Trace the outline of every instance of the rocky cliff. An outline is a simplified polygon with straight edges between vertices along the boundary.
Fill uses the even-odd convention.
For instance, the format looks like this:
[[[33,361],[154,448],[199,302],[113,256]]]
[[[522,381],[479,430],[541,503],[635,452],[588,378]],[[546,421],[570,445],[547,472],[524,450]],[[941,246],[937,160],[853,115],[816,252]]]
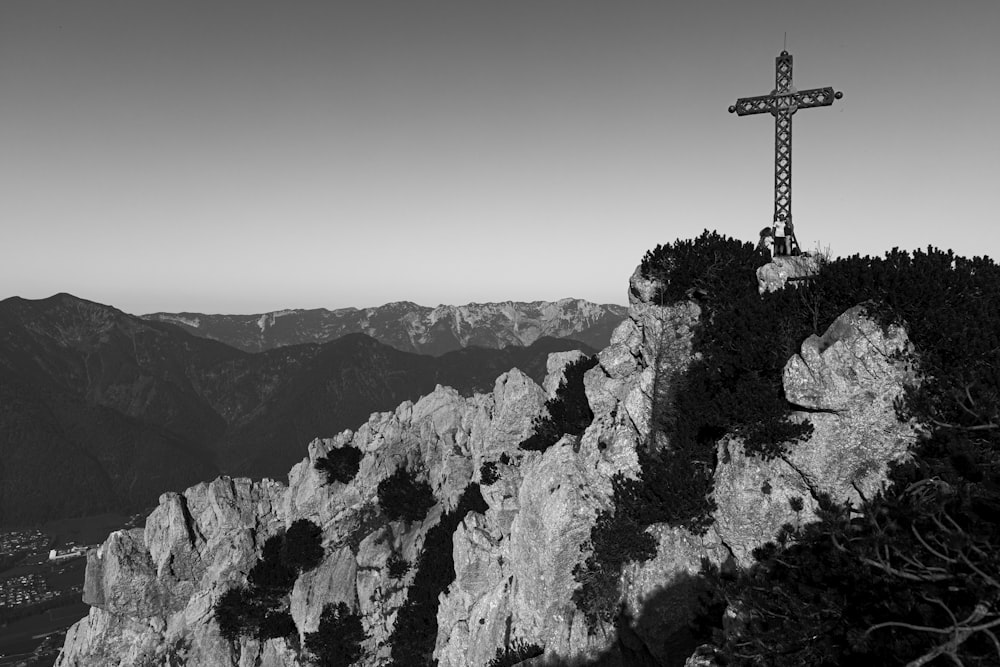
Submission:
[[[315,309],[290,309],[254,315],[209,315],[198,313],[155,313],[143,316],[147,319],[174,324],[195,335],[220,341],[247,352],[255,352],[304,343],[323,343],[351,333],[363,333],[399,350],[436,355],[471,346],[500,349],[511,345],[526,346],[543,337],[572,338],[599,350],[607,345],[611,332],[626,316],[626,308],[612,304],[597,304],[578,299],[565,298],[558,301],[475,303],[460,306],[442,305],[432,308],[409,302],[396,302],[373,308]]]
[[[598,513],[612,502],[612,476],[638,473],[637,450],[649,441],[654,394],[689,365],[699,308],[689,301],[665,308],[654,304],[655,287],[636,272],[631,281],[629,312],[584,380],[594,420],[580,438],[566,437],[542,453],[518,450],[573,353],[553,355],[542,387],[515,369],[498,378],[491,393],[465,398],[445,386],[392,412],[374,414],[356,430],[310,443],[308,457],[290,471],[287,483],[224,478],[163,496],[143,529],[117,532],[89,556],[85,597],[92,611],[69,631],[58,665],[231,665],[271,667],[306,664],[295,641],[242,638],[235,647],[221,637],[212,605],[231,586],[244,582],[266,539],[303,517],[323,528],[325,555],[319,567],[298,577],[288,604],[300,637],[317,628],[323,604],[341,602],[362,614],[366,638],[362,665],[386,665],[392,648],[386,644],[414,575],[395,579],[388,574],[390,555],[415,561],[431,528],[453,507],[468,484],[480,482],[487,510],[466,514],[453,535],[454,573],[447,573],[452,583],[439,598],[434,655],[441,667],[486,666],[499,649],[519,639],[545,648],[534,662],[609,657],[618,664],[682,664],[693,648],[684,633],[689,616],[686,585],[702,562],[747,564],[753,548],[772,538],[782,524],[811,521],[821,492],[842,500],[870,493],[884,484],[887,462],[903,458],[916,435],[912,425],[898,422],[892,403],[913,376],[892,354],[909,345],[902,329],[877,327],[854,308],[844,313],[823,335],[810,337],[784,368],[785,395],[815,427],[809,440],[768,461],[745,455],[740,439],[727,435],[717,442],[714,525],[702,536],[660,523],[649,528],[659,544],[654,559],[624,566],[619,585],[626,623],[591,631],[572,600],[574,567],[586,557],[588,539]],[[377,507],[376,486],[401,466],[431,485],[437,503],[422,522],[386,521]],[[347,445],[365,453],[351,483],[326,485],[313,466],[318,457]],[[494,462],[500,478],[491,484],[480,478],[483,462]],[[798,513],[789,508],[792,496],[804,499]]]

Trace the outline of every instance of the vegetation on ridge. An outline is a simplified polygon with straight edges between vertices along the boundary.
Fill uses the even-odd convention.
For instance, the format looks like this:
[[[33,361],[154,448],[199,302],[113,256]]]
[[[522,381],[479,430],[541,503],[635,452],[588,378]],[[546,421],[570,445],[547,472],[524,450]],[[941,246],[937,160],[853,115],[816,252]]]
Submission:
[[[470,484],[465,490],[455,509],[442,515],[438,523],[429,529],[425,537],[423,549],[416,563],[416,570],[404,604],[398,611],[394,628],[388,642],[391,646],[391,656],[390,665],[396,667],[410,667],[434,664],[432,656],[437,636],[437,614],[440,596],[453,581],[455,574],[453,548],[453,536],[460,523],[469,512],[484,513],[488,508],[477,484]]]
[[[654,300],[665,305],[691,298],[702,310],[693,342],[691,365],[671,375],[661,368],[655,382],[650,441],[638,450],[641,473],[635,480],[620,474],[613,479],[615,505],[600,514],[591,532],[588,558],[573,571],[580,585],[573,598],[594,629],[600,621],[611,622],[616,610],[621,569],[626,562],[647,560],[656,554],[656,543],[646,528],[655,523],[683,526],[700,535],[708,529],[715,506],[711,496],[717,440],[727,433],[742,436],[748,453],[768,457],[780,455],[784,447],[810,435],[811,425],[791,422],[781,383],[781,371],[788,358],[797,351],[802,340],[814,331],[811,320],[801,317],[800,296],[794,289],[759,295],[755,270],[770,259],[752,245],[707,231],[696,239],[658,247],[646,254],[641,269],[643,276],[662,285]]]
[[[544,654],[544,648],[538,644],[526,642],[519,639],[514,639],[509,645],[504,648],[497,648],[495,657],[488,663],[487,667],[511,667],[522,663],[527,660],[540,656]]]
[[[426,481],[416,481],[411,472],[404,466],[399,468],[391,475],[379,483],[377,490],[379,504],[383,512],[391,520],[422,521],[426,516],[428,511],[436,502],[432,489]]]
[[[345,446],[340,448],[331,450],[327,455],[317,458],[314,464],[314,468],[325,475],[326,483],[331,484],[335,482],[340,482],[344,484],[350,483],[358,473],[363,452],[352,446]]]
[[[348,667],[360,659],[363,653],[361,644],[366,639],[360,615],[352,613],[346,603],[341,602],[336,605],[324,604],[317,632],[305,633],[304,644],[312,663],[320,667]]]
[[[829,263],[808,293],[814,303],[824,303],[842,291],[867,304],[867,312],[885,325],[903,323],[916,350],[904,359],[920,371],[921,383],[910,388],[897,407],[900,418],[912,418],[927,428],[910,461],[891,470],[892,487],[856,507],[836,505],[825,499],[818,523],[784,533],[756,553],[758,563],[748,571],[726,577],[708,568],[724,601],[741,611],[741,622],[729,635],[718,634],[723,656],[732,665],[854,664],[859,665],[947,664],[994,665],[1000,662],[1000,402],[1000,269],[989,257],[964,258],[930,247],[911,254],[894,249],[881,259],[855,256]]]
[[[565,435],[580,436],[591,423],[594,416],[586,396],[583,380],[585,373],[596,365],[598,361],[596,356],[582,357],[566,365],[563,378],[558,387],[554,397],[547,400],[544,406],[544,412],[533,420],[533,434],[520,444],[520,448],[526,450],[544,451],[554,444]]]
[[[786,418],[790,407],[781,392],[781,367],[809,334],[821,334],[843,311],[861,302],[878,324],[905,326],[915,351],[901,359],[918,370],[921,382],[909,388],[897,407],[898,417],[915,420],[927,428],[910,461],[892,469],[890,489],[852,508],[821,498],[818,522],[796,529],[790,525],[754,555],[759,562],[745,573],[705,568],[716,593],[705,601],[698,638],[706,642],[713,628],[721,665],[813,665],[996,664],[1000,659],[1000,395],[1000,268],[989,258],[966,259],[934,248],[908,253],[895,249],[878,258],[856,256],[824,262],[817,276],[793,289],[758,295],[754,270],[768,259],[747,245],[706,231],[700,238],[654,249],[643,262],[643,275],[660,280],[662,304],[692,298],[703,310],[694,341],[695,361],[655,395],[653,438],[640,453],[642,472],[638,480],[615,479],[615,508],[599,517],[591,536],[592,554],[575,574],[582,585],[573,598],[592,622],[613,617],[622,563],[656,553],[645,527],[658,521],[702,531],[711,523],[711,485],[717,439],[726,434],[742,435],[748,453],[766,457],[779,456],[809,432]],[[738,615],[723,632],[721,615],[727,607]]]
[[[214,610],[221,636],[234,643],[242,636],[265,640],[283,637],[297,639],[297,629],[289,613],[289,594],[299,574],[314,568],[321,562],[324,552],[322,545],[322,532],[319,526],[306,519],[298,519],[284,532],[268,538],[263,547],[261,556],[248,575],[248,585],[234,587],[222,595],[216,603]]]

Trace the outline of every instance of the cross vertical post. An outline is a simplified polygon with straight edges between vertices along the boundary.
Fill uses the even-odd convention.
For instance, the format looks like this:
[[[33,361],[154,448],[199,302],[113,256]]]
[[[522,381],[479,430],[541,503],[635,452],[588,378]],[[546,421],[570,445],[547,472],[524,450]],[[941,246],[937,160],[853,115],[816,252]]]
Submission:
[[[767,113],[773,114],[775,121],[774,210],[773,225],[781,224],[786,231],[789,245],[783,250],[788,253],[797,253],[799,247],[792,223],[792,178],[792,116],[798,109],[832,105],[834,99],[841,99],[844,95],[830,87],[797,91],[792,83],[793,57],[784,49],[775,60],[775,88],[767,95],[738,99],[736,104],[728,108],[729,112],[740,116]]]

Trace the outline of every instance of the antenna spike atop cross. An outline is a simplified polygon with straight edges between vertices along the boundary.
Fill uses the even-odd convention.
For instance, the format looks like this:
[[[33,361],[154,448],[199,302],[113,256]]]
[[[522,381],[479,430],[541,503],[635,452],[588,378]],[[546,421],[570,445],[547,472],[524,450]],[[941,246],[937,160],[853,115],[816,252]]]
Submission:
[[[729,112],[740,116],[770,113],[775,117],[775,185],[774,224],[785,229],[790,243],[784,250],[787,255],[799,248],[792,224],[791,193],[792,157],[792,115],[800,109],[831,105],[835,99],[841,99],[844,94],[829,87],[797,91],[792,82],[792,56],[784,49],[776,59],[775,89],[767,95],[738,99],[736,104],[728,108]],[[776,245],[776,253],[781,253]]]

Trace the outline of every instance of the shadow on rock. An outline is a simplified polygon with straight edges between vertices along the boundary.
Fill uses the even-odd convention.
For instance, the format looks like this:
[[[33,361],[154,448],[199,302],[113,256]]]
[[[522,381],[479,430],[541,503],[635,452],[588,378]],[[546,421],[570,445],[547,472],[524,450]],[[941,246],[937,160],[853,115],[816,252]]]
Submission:
[[[579,658],[541,657],[519,663],[524,667],[683,667],[699,646],[711,641],[713,630],[721,626],[721,620],[725,605],[715,598],[709,583],[701,576],[683,573],[648,597],[636,618],[621,608],[610,630],[616,635],[612,646],[597,657],[587,659]]]

